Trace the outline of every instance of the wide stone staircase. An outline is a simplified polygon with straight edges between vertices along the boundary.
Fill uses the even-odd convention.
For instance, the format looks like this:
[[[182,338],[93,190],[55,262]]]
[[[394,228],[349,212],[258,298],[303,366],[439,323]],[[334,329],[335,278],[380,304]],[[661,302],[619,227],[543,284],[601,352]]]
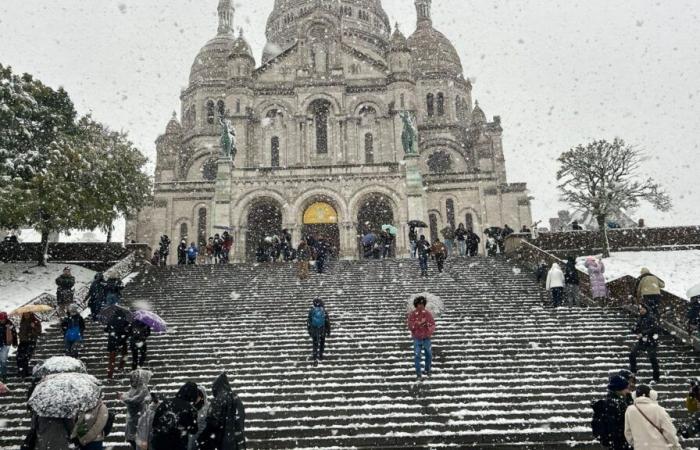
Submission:
[[[531,277],[500,259],[449,259],[446,273],[420,278],[416,260],[334,262],[327,273],[300,283],[293,266],[285,264],[150,268],[126,286],[125,303],[141,307],[147,304],[169,322],[169,333],[150,338],[148,367],[155,372],[151,389],[169,397],[187,380],[210,386],[217,374],[226,371],[247,409],[246,433],[250,449],[427,449],[448,448],[597,449],[590,432],[591,400],[604,395],[608,371],[625,367],[628,351],[635,338],[629,332],[633,319],[619,311],[595,307],[549,308],[543,305],[544,294]],[[433,377],[416,383],[412,360],[412,342],[404,324],[409,296],[424,291],[440,296],[446,304],[446,311],[438,320],[433,343],[435,360]],[[698,375],[699,362],[689,349],[666,337],[660,352],[663,381],[658,387],[661,402],[680,423],[685,416],[683,401],[687,380]],[[10,380],[11,395],[0,398],[0,447],[15,449],[28,429],[26,385]],[[314,368],[305,322],[311,302],[316,296],[324,300],[333,322],[332,335],[327,341],[326,360]],[[104,379],[106,371],[106,338],[100,327],[91,323],[82,356],[92,374]],[[127,448],[123,442],[124,410],[116,396],[127,389],[127,372],[105,387],[106,403],[118,413],[115,427],[107,445],[115,449]],[[62,341],[55,326],[43,336],[37,356],[41,359],[62,353]],[[646,359],[641,359],[639,376],[645,381],[652,376]]]

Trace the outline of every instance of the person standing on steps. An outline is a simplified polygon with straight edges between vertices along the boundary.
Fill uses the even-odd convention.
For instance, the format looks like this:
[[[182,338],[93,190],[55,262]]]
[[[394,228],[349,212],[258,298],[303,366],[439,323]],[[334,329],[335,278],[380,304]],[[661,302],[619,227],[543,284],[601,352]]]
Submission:
[[[426,309],[427,303],[427,298],[423,296],[419,296],[414,299],[414,310],[408,314],[407,325],[412,335],[414,342],[414,364],[418,381],[421,379],[423,374],[429,377],[431,376],[432,362],[432,346],[431,339],[436,329],[436,325],[432,314]],[[421,369],[421,362],[423,352],[425,355],[425,373]]]
[[[129,377],[130,385],[130,389],[126,392],[118,396],[118,399],[126,405],[127,413],[125,435],[125,441],[131,445],[132,449],[136,450],[136,444],[139,420],[142,414],[148,407],[150,402],[151,396],[148,385],[152,377],[153,373],[147,370],[142,369],[138,369],[131,372]]]
[[[322,300],[317,298],[313,301],[313,305],[309,311],[307,318],[307,329],[312,341],[312,353],[314,365],[317,365],[319,360],[324,360],[325,339],[330,336],[331,331],[331,327],[329,315]]]
[[[565,288],[567,300],[570,306],[578,306],[580,294],[579,287],[580,282],[578,270],[576,267],[576,261],[574,257],[569,257],[566,263],[564,277],[565,275]]]
[[[167,266],[167,260],[171,243],[170,239],[167,235],[163,235],[160,239],[158,252],[160,257],[160,266]]]
[[[16,358],[19,378],[25,378],[30,376],[29,364],[34,354],[38,339],[42,332],[42,327],[40,319],[33,313],[24,313],[21,318],[19,332],[19,343]]]
[[[454,244],[454,240],[456,236],[455,230],[452,225],[448,225],[448,226],[442,229],[441,233],[444,239],[444,244],[447,249],[447,255],[450,256],[453,254]]]
[[[151,448],[150,444],[152,440],[152,427],[155,413],[160,404],[159,396],[155,393],[151,392],[150,397],[150,401],[141,413],[137,427],[136,440],[137,450],[148,450]]]
[[[10,349],[18,346],[17,333],[14,324],[10,321],[7,312],[0,312],[0,380],[3,384],[7,382],[7,365]]]
[[[586,259],[585,266],[588,271],[591,285],[592,297],[596,300],[603,300],[608,298],[608,291],[604,274],[605,272],[605,266],[602,260],[601,260],[591,256]]]
[[[637,358],[640,352],[646,352],[649,358],[653,373],[653,382],[660,382],[660,370],[657,356],[660,328],[656,316],[649,311],[645,305],[640,305],[639,309],[640,317],[632,332],[637,335],[638,341],[633,347],[629,355],[630,369],[631,373],[637,373]]]
[[[230,260],[230,253],[232,249],[233,245],[233,238],[228,231],[224,231],[222,238],[222,264],[228,264]]]
[[[315,248],[316,258],[316,270],[318,274],[323,274],[325,269],[325,265],[326,261],[329,256],[330,250],[328,247],[328,243],[323,239],[317,239]]]
[[[206,420],[209,414],[210,406],[207,396],[206,388],[203,385],[199,384],[197,385],[198,391],[198,396],[197,400],[193,405],[197,411],[198,432],[189,436],[188,446],[188,450],[206,450],[198,446],[198,440],[205,430],[206,428]]]
[[[636,398],[633,405],[628,407],[625,416],[625,436],[630,446],[637,449],[663,449],[682,450],[677,435],[677,431],[667,411],[657,403],[658,393],[646,385],[639,385],[636,389]]]
[[[71,433],[71,439],[77,446],[80,450],[102,450],[104,447],[103,443],[105,436],[105,429],[109,420],[109,410],[101,399],[96,406],[90,410],[82,412],[78,415]],[[60,447],[49,447],[49,450]]]
[[[106,299],[104,274],[101,272],[97,272],[90,286],[86,302],[91,311],[90,319],[97,322],[99,313],[105,305]]]
[[[151,333],[150,327],[140,321],[134,320],[131,325],[129,332],[130,340],[130,348],[132,355],[132,370],[136,370],[139,368],[144,366],[147,356],[147,340]]]
[[[59,317],[63,316],[67,313],[68,306],[74,302],[74,293],[73,289],[75,285],[75,278],[72,276],[70,267],[65,267],[62,274],[55,280],[57,287],[57,292],[56,296],[58,308],[57,311]]]
[[[619,375],[615,375],[610,378],[608,386],[608,393],[606,397],[593,403],[593,416],[591,424],[593,436],[598,440],[603,447],[610,450],[632,450],[625,437],[625,416],[628,406],[627,399],[629,392],[629,382]]]
[[[187,264],[190,265],[196,265],[196,261],[199,254],[199,251],[194,242],[191,242],[191,243],[187,250]]]
[[[298,278],[303,281],[309,279],[309,266],[311,258],[311,253],[307,243],[305,240],[302,240],[299,245],[297,251],[298,274]]]
[[[411,258],[416,258],[417,256],[417,247],[418,237],[415,226],[410,226],[408,235],[411,255]]]
[[[430,252],[435,260],[437,268],[439,273],[442,273],[444,268],[444,263],[448,256],[448,251],[446,246],[438,239],[437,239],[430,248]]]
[[[177,248],[177,259],[178,265],[186,265],[187,263],[187,252],[188,248],[185,240],[183,238]]]
[[[661,300],[661,289],[665,288],[665,283],[656,276],[651,273],[648,268],[641,268],[641,276],[637,279],[635,291],[638,299],[646,306],[650,313],[658,316],[660,310],[658,310]]]
[[[231,387],[226,374],[221,374],[214,382],[212,388],[214,398],[210,406],[206,421],[206,429],[201,434],[198,440],[199,449],[246,450],[245,427],[245,411],[243,403]]]
[[[129,338],[130,328],[130,324],[124,312],[120,310],[112,317],[105,329],[107,335],[108,367],[107,378],[111,380],[113,377],[118,352],[120,354],[119,371],[123,370],[127,354],[127,343]]]
[[[468,233],[463,223],[460,223],[456,231],[455,232],[455,236],[458,248],[459,256],[461,257],[465,257],[467,253],[467,243],[466,241]]]
[[[467,237],[466,239],[468,256],[473,257],[478,256],[479,252],[479,247],[481,240],[479,236],[470,228],[467,233]]]
[[[214,264],[223,264],[223,255],[222,257],[223,249],[223,241],[219,234],[215,234],[213,241],[214,251]]]
[[[68,314],[62,321],[61,326],[64,338],[65,350],[65,355],[75,358],[79,358],[79,353],[84,337],[85,324],[84,320],[81,316],[77,305],[71,303]]]
[[[194,406],[197,400],[199,392],[195,383],[188,380],[179,390],[175,397],[171,400],[165,400],[158,407],[155,413],[152,425],[152,431],[151,450],[187,450],[189,436],[198,433],[197,412]]]
[[[551,292],[552,306],[557,307],[561,307],[565,284],[565,277],[558,263],[553,263],[552,266],[547,275],[546,285],[546,289]]]
[[[205,249],[205,256],[206,254],[205,264],[210,265],[215,264],[214,255],[214,242],[213,237],[209,237]]]
[[[421,235],[416,245],[420,268],[422,277],[428,277],[428,261],[430,253],[431,245],[426,239],[424,235]]]
[[[118,272],[114,271],[109,271],[107,274],[107,280],[104,287],[105,300],[105,304],[108,306],[117,305],[121,300],[121,295],[123,288],[123,284],[120,277]]]

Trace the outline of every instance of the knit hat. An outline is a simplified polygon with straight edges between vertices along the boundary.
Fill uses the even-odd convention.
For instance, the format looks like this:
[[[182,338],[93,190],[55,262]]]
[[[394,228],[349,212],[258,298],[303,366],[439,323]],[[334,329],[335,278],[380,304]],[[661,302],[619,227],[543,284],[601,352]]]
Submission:
[[[628,388],[629,384],[626,379],[619,375],[615,375],[610,378],[609,383],[607,387],[609,391],[616,392],[621,391]]]
[[[636,375],[632,372],[627,369],[623,369],[619,371],[618,375],[622,377],[629,382],[631,380],[636,380]]]
[[[8,314],[5,312],[0,312],[0,321],[6,321],[8,318]]]

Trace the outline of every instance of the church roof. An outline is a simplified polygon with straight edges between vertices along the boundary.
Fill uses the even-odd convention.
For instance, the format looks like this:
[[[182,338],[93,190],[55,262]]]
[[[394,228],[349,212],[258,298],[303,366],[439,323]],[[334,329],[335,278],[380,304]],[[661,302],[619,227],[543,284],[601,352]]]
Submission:
[[[235,57],[238,56],[244,56],[249,57],[254,59],[253,54],[251,47],[247,41],[243,36],[243,31],[241,30],[238,38],[234,42],[231,51],[231,56]]]
[[[223,80],[227,79],[227,63],[229,56],[232,52],[237,39],[231,34],[224,34],[217,36],[209,41],[199,52],[192,66],[190,76],[190,83],[194,83],[200,81]]]
[[[395,52],[406,51],[410,50],[408,46],[408,43],[406,38],[400,30],[397,23],[394,31],[390,39],[390,51]]]
[[[415,76],[417,80],[430,74],[437,73],[446,74],[452,77],[461,77],[463,73],[461,61],[457,52],[450,40],[432,26],[431,21],[423,21],[418,24],[416,31],[409,37],[407,42],[412,54],[412,63]]]
[[[475,100],[475,106],[472,112],[472,121],[475,123],[482,123],[482,124],[487,122],[486,116],[483,110],[481,109],[477,100],[476,102]]]

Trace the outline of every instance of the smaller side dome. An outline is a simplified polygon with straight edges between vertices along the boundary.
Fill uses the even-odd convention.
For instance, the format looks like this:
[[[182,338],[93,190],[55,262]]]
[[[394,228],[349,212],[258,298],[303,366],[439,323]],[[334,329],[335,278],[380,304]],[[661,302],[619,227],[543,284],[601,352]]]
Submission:
[[[478,124],[483,124],[487,122],[486,116],[483,110],[480,108],[478,100],[476,101],[475,102],[475,106],[472,113],[472,119],[473,123]]]
[[[406,52],[410,51],[408,44],[407,39],[404,34],[400,31],[398,23],[396,23],[395,30],[392,35],[390,39],[390,52]]]
[[[234,42],[231,51],[231,57],[248,57],[254,59],[252,50],[249,44],[243,36],[243,31],[244,30],[240,29],[238,38]]]
[[[166,134],[169,135],[180,134],[182,130],[182,127],[177,118],[177,113],[175,112],[174,111],[171,119],[168,123],[166,127]]]

